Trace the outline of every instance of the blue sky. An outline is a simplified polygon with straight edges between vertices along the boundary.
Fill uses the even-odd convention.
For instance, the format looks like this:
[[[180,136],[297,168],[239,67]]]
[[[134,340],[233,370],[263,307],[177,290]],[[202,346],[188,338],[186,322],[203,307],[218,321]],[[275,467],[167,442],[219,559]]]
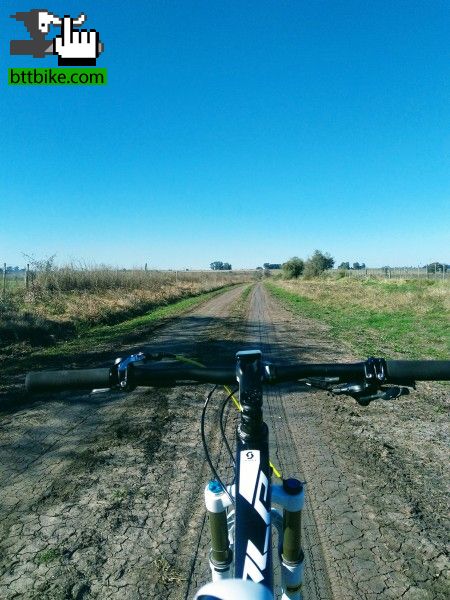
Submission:
[[[237,268],[284,261],[295,254],[305,258],[317,248],[331,253],[338,263],[344,260],[364,262],[369,266],[422,264],[435,260],[450,262],[450,113],[449,56],[450,7],[447,1],[264,0],[117,2],[51,2],[31,4],[18,0],[2,2],[0,23],[2,76],[0,103],[0,206],[3,224],[0,240],[0,262],[24,264],[23,252],[42,258],[56,253],[60,264],[70,260],[126,266],[148,264],[160,268],[208,267],[211,260],[226,260]],[[23,25],[9,18],[10,13],[44,7],[58,15],[87,13],[86,28],[97,28],[106,48],[97,65],[108,68],[108,85],[101,87],[32,87],[7,85],[8,67],[56,67],[56,56],[43,59],[9,56],[9,40],[28,37]]]

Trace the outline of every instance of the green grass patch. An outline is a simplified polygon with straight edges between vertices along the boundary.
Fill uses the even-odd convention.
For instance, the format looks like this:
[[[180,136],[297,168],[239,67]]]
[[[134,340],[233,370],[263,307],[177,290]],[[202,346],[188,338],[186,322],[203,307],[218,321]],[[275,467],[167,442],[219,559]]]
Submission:
[[[38,565],[43,564],[48,564],[59,558],[61,554],[60,550],[56,548],[52,548],[37,553],[35,557],[35,561]]]
[[[238,318],[244,320],[247,313],[248,307],[248,302],[250,294],[254,287],[254,284],[250,284],[245,287],[237,300],[234,304],[231,309],[231,313],[233,317]]]
[[[448,307],[450,287],[444,284],[432,286],[434,282],[402,281],[393,283],[368,279],[363,281],[320,281],[288,283],[279,283],[265,282],[267,289],[287,307],[296,314],[321,321],[330,326],[330,332],[334,338],[345,344],[359,355],[380,355],[393,358],[401,356],[413,359],[448,359],[450,351],[450,323]]]
[[[252,290],[254,286],[253,284],[245,287],[241,295],[241,298],[242,302],[246,302],[247,301]]]

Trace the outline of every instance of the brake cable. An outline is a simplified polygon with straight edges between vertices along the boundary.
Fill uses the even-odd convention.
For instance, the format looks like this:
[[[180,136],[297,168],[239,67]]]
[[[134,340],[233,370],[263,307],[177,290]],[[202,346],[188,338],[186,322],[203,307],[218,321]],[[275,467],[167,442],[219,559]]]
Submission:
[[[229,395],[227,399],[225,400],[225,404],[231,398],[235,406],[239,412],[242,412],[242,407],[238,399],[235,395],[235,391],[232,391],[228,385],[223,385],[224,389]],[[202,363],[193,359],[190,359],[182,355],[173,355],[174,358],[182,362],[203,368],[207,367]],[[282,479],[282,474],[269,459],[269,464],[274,474],[278,479]],[[227,447],[229,448],[228,442]],[[233,460],[234,463],[234,457]]]
[[[140,352],[131,355],[123,359],[118,357],[114,363],[117,369],[118,381],[119,388],[124,391],[131,391],[133,388],[128,380],[127,373],[128,366],[133,363],[140,362],[159,361],[168,358],[181,362],[206,369],[206,365],[196,360],[187,357],[183,355],[165,352],[161,352],[152,354]],[[224,388],[228,395],[227,401],[231,398],[237,410],[242,413],[242,407],[239,400],[229,386],[225,384]],[[281,480],[282,476],[281,472],[277,469],[273,463],[269,460],[269,464],[275,477]],[[229,448],[228,441],[226,446]],[[217,386],[214,387],[214,392]]]

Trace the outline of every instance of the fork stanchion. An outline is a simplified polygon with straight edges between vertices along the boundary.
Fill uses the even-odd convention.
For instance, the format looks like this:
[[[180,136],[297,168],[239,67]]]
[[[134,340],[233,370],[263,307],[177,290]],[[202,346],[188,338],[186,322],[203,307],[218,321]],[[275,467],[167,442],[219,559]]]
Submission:
[[[228,536],[227,513],[227,508],[231,503],[229,495],[225,493],[219,482],[211,480],[205,489],[205,501],[208,517],[211,539],[211,549],[209,559],[212,576],[212,581],[215,581],[232,577],[232,565],[233,555],[231,550]]]
[[[304,503],[304,484],[296,479],[285,479],[282,485],[272,485],[272,501],[283,508],[283,534],[281,546],[281,578],[282,600],[302,600],[302,591],[304,556],[301,544],[301,514]]]

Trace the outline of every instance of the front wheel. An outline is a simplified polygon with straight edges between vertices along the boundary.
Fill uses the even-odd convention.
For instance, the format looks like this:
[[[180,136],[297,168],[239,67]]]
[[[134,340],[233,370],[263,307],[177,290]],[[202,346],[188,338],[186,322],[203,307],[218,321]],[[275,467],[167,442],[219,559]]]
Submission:
[[[194,600],[273,600],[273,596],[266,587],[249,580],[230,579],[209,583],[201,588],[196,595]]]

